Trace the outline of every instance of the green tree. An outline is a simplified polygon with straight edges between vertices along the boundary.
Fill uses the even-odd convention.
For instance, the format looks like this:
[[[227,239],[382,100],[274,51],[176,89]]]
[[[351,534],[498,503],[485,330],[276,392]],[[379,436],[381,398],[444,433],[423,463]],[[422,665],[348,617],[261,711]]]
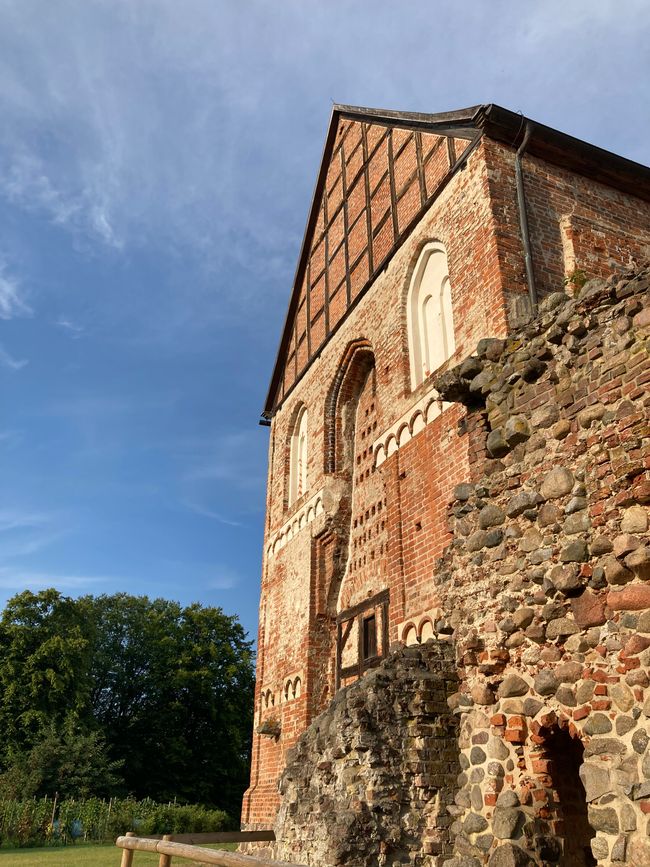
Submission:
[[[248,774],[254,686],[253,649],[236,617],[226,616],[221,609],[192,605],[184,609],[174,602],[118,594],[110,596],[86,597],[80,600],[94,629],[91,675],[91,701],[94,717],[106,737],[113,758],[124,760],[123,774],[128,790],[138,797],[149,796],[162,801],[172,799],[200,801],[237,814]]]
[[[9,767],[0,777],[0,797],[20,799],[57,795],[61,798],[109,797],[122,790],[123,784],[120,775],[120,762],[110,761],[103,736],[97,731],[86,733],[68,723],[60,733],[52,726],[29,751],[14,756]]]
[[[51,588],[35,594],[27,590],[9,600],[0,619],[0,763],[5,765],[11,754],[19,754],[29,750],[52,728],[62,728],[66,721],[87,722],[90,714],[89,691],[90,643],[87,625],[76,602]]]
[[[35,594],[26,591],[10,600],[0,620],[0,769],[5,790],[23,788],[34,794],[49,794],[59,778],[72,798],[85,793],[118,794],[122,776],[126,792],[159,800],[201,801],[237,815],[247,779],[254,685],[252,646],[236,618],[197,604],[182,608],[177,602],[118,594],[72,600],[51,589]]]
[[[179,794],[189,800],[196,791],[200,799],[220,806],[239,802],[248,781],[254,688],[252,651],[241,625],[232,617],[225,616],[221,610],[193,605],[183,610],[180,624],[178,665],[174,681],[174,710],[178,733],[182,735],[186,752],[192,756],[193,780],[185,775],[179,779]]]

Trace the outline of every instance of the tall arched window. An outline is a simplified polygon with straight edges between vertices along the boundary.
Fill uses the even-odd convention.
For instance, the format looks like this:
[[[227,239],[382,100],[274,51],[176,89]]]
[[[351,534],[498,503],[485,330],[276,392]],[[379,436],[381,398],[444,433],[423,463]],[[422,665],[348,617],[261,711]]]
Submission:
[[[452,303],[446,250],[443,244],[436,241],[427,244],[421,252],[414,270],[407,297],[407,317],[411,386],[415,388],[453,354],[455,345]]]
[[[308,490],[307,479],[307,453],[308,419],[307,409],[303,407],[297,416],[290,442],[290,457],[289,490],[288,504],[290,505],[302,496]]]

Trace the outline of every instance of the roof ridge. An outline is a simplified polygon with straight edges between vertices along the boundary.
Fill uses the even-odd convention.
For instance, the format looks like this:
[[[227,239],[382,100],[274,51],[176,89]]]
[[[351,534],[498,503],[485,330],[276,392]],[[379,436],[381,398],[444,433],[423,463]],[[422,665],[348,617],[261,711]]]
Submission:
[[[445,112],[429,113],[401,111],[389,109],[366,107],[337,103],[333,103],[332,112],[338,114],[360,118],[366,117],[376,122],[382,119],[389,121],[404,121],[412,123],[433,124],[455,122],[467,122],[472,120],[481,109],[486,109],[488,104],[479,104],[456,110]]]

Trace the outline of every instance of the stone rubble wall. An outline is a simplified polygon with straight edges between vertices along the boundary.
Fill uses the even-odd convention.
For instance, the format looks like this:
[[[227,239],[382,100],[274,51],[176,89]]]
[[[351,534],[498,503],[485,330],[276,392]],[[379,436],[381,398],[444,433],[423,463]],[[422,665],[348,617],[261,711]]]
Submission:
[[[430,863],[424,851],[434,855],[438,864],[451,853],[448,806],[452,805],[458,769],[457,724],[448,707],[448,699],[458,688],[451,643],[432,640],[424,645],[406,648],[398,645],[381,665],[350,686],[339,691],[328,709],[315,719],[288,754],[286,769],[279,784],[283,801],[276,824],[277,843],[273,854],[279,859],[319,865],[381,865]]]
[[[481,340],[475,354],[436,383],[443,398],[467,405],[472,421],[467,427],[476,455],[471,481],[458,486],[448,513],[454,538],[434,575],[456,648],[460,688],[449,704],[460,721],[460,771],[452,813],[455,854],[446,867],[587,863],[561,854],[576,829],[567,827],[556,780],[568,769],[559,766],[550,748],[558,732],[579,740],[584,750],[580,777],[585,788],[593,856],[599,865],[650,865],[650,541],[648,530],[650,487],[649,407],[650,268],[588,283],[575,298],[557,292],[546,299],[536,320],[506,340]]]
[[[444,400],[462,403],[470,412],[459,424],[473,460],[470,479],[456,487],[448,512],[452,541],[431,577],[444,615],[435,627],[440,639],[409,647],[396,646],[382,665],[339,693],[288,754],[273,854],[282,859],[317,865],[421,865],[425,867],[515,867],[527,865],[650,865],[650,477],[649,416],[650,266],[632,273],[591,281],[574,297],[558,292],[545,299],[537,319],[509,338],[481,340],[474,355],[441,377],[436,384]],[[572,774],[580,791],[584,828],[570,811],[566,785]],[[567,742],[579,759],[571,769]],[[586,838],[594,860],[581,853]]]

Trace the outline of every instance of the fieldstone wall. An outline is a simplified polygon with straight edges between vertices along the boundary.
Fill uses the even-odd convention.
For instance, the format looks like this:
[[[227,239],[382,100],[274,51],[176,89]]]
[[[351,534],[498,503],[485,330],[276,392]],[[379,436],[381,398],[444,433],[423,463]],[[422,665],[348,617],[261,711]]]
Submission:
[[[451,643],[431,640],[425,645],[407,648],[398,646],[379,667],[337,693],[329,708],[317,718],[289,752],[286,769],[281,780],[282,804],[276,824],[276,858],[318,865],[378,865],[439,863],[451,854],[449,807],[453,802],[458,766],[457,731],[455,716],[449,712],[448,697],[458,689]]]
[[[446,867],[552,864],[650,865],[650,546],[648,523],[650,449],[648,440],[650,297],[650,267],[631,274],[589,282],[576,299],[559,292],[545,300],[537,320],[506,340],[481,340],[476,354],[436,383],[444,399],[465,403],[471,414],[467,430],[479,455],[467,484],[458,485],[449,513],[454,538],[436,572],[441,604],[453,634],[461,687],[450,703],[460,722],[460,771],[452,814],[455,854]]]
[[[589,283],[574,297],[558,292],[545,299],[537,319],[506,340],[481,340],[475,354],[436,382],[442,398],[463,404],[469,411],[459,424],[473,460],[470,479],[456,487],[448,512],[452,541],[432,576],[442,617],[434,626],[439,638],[411,647],[396,646],[382,665],[339,693],[288,754],[273,854],[283,859],[318,865],[422,865],[426,867],[522,867],[526,865],[650,865],[650,477],[649,414],[650,268]]]

